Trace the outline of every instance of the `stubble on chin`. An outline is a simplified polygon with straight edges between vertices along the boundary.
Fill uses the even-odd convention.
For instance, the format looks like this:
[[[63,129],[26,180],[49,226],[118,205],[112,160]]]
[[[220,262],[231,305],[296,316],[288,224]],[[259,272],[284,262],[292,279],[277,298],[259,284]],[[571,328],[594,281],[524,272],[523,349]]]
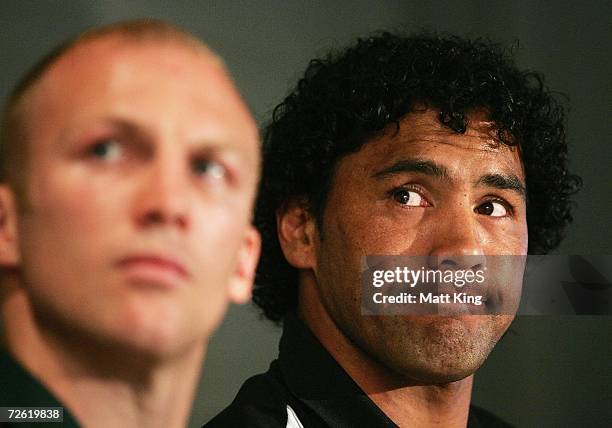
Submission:
[[[512,320],[512,316],[473,316],[451,317],[436,316],[420,317],[415,316],[407,317],[382,316],[374,318],[365,338],[362,334],[354,340],[359,347],[384,366],[404,378],[407,384],[440,384],[454,382],[472,375],[483,363]]]

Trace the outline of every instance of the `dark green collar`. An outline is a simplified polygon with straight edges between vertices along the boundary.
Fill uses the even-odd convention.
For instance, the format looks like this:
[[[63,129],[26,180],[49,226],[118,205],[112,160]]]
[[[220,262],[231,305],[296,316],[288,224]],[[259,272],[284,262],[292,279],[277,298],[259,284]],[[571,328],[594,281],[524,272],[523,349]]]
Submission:
[[[49,391],[11,356],[6,350],[0,348],[0,406],[13,407],[64,407],[62,427],[68,428],[79,427],[76,421],[65,406]],[[56,423],[47,425],[57,427],[61,425]],[[37,427],[44,426],[47,424],[36,423]],[[24,424],[17,424],[14,426],[19,426]]]

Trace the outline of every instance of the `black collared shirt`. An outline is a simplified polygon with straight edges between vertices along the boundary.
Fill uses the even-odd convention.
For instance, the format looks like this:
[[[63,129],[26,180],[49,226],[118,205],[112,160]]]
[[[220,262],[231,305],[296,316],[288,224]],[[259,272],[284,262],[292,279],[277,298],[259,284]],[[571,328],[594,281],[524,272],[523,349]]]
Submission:
[[[76,428],[79,426],[76,421],[65,406],[55,397],[8,353],[4,350],[0,348],[0,406],[5,407],[63,407],[63,423],[18,423],[12,424],[0,422],[0,426],[12,426],[19,427],[34,426],[39,427],[46,426],[53,427]]]
[[[266,428],[302,426],[306,428],[317,427],[397,427],[368,397],[325,349],[304,324],[294,316],[287,316],[284,322],[284,328],[279,348],[279,358],[272,362],[267,372],[248,379],[241,388],[233,402],[217,416],[205,425],[206,428],[227,427],[259,427]],[[471,405],[468,423],[468,428],[493,427],[510,427],[506,423],[488,412]]]

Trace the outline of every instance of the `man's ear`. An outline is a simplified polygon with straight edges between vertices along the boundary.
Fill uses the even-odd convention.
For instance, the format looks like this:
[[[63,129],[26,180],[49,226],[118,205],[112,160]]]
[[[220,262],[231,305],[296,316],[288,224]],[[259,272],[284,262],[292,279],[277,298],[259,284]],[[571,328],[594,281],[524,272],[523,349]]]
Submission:
[[[20,253],[18,245],[17,218],[17,207],[14,192],[5,184],[0,184],[0,268],[14,268],[18,266],[20,262]]]
[[[228,291],[228,297],[230,302],[240,304],[246,303],[250,300],[255,277],[255,273],[260,254],[261,246],[261,239],[259,234],[254,226],[249,225],[244,237],[242,245],[240,246],[236,271],[230,281]]]
[[[314,268],[316,264],[315,249],[316,222],[307,206],[304,202],[296,201],[287,204],[282,210],[277,213],[277,231],[280,244],[285,257],[292,266],[303,269]]]

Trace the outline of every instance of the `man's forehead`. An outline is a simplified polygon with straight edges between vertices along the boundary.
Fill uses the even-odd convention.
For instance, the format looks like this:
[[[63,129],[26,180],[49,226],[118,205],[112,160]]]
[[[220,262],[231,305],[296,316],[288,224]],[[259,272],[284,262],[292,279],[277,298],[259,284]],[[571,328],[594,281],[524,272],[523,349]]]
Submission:
[[[95,106],[102,107],[104,102],[114,103],[119,98],[136,101],[131,94],[139,90],[151,94],[160,92],[162,86],[176,94],[190,95],[192,99],[222,100],[217,109],[226,109],[240,118],[246,118],[251,121],[250,115],[221,61],[202,45],[169,39],[137,39],[111,34],[82,42],[59,57],[25,95],[22,101],[22,112],[27,112],[26,118],[38,111],[44,113],[50,110],[71,110],[69,99],[77,103],[71,109]]]
[[[487,116],[485,112],[477,111],[466,115],[467,128],[465,133],[459,133],[440,122],[439,113],[431,109],[429,110],[412,112],[408,114],[400,121],[399,129],[394,126],[389,127],[384,134],[364,146],[365,150],[371,151],[371,160],[377,163],[381,161],[391,161],[395,158],[410,156],[428,155],[443,158],[447,156],[450,160],[458,157],[467,160],[471,158],[493,160],[518,166],[521,164],[518,146],[510,146],[501,142],[497,137],[495,124]]]
[[[198,69],[214,67],[224,72],[221,60],[203,45],[199,46],[194,43],[175,39],[147,38],[134,38],[119,34],[110,34],[81,42],[69,49],[55,61],[41,78],[40,82],[78,78],[78,73],[92,73],[104,75],[110,69],[126,63],[139,65],[137,59],[144,68],[148,66],[147,62],[154,63],[168,58],[169,55],[180,59],[184,66],[194,69]]]
[[[432,109],[419,109],[409,113],[400,121],[399,132],[391,135],[387,132],[383,137],[396,137],[400,140],[429,141],[434,140],[440,143],[458,144],[473,149],[485,150],[489,149],[502,150],[508,146],[502,144],[497,137],[496,126],[483,109],[475,110],[465,113],[464,117],[466,128],[464,133],[459,133],[441,122],[439,111]]]

